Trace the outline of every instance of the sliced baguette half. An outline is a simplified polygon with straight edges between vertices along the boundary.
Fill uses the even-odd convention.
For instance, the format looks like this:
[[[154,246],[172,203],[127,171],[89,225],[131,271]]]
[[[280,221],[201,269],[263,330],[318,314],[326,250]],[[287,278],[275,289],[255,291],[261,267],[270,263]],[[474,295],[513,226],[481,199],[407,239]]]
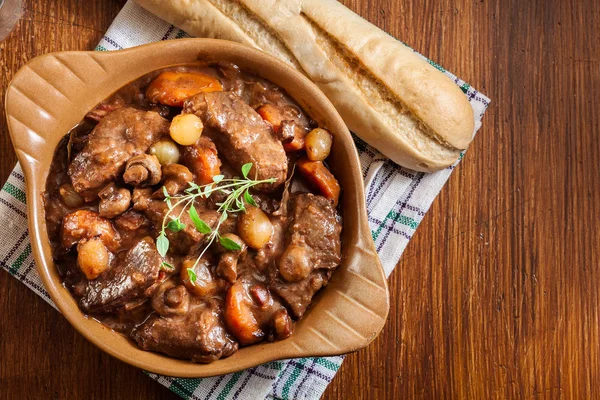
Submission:
[[[429,172],[442,169],[454,163],[472,140],[474,125],[473,111],[466,97],[454,82],[403,44],[334,0],[134,0],[146,9],[195,36],[231,40],[262,49],[296,68],[315,82],[334,104],[350,129],[396,163],[415,170]]]

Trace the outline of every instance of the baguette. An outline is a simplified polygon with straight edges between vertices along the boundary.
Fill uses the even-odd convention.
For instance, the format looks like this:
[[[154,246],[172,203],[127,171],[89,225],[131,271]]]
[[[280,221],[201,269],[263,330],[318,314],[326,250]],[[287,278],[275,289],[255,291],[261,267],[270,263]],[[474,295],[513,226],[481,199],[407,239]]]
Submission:
[[[311,79],[330,99],[350,129],[396,163],[414,170],[431,172],[442,169],[454,163],[472,140],[474,127],[473,111],[465,95],[449,78],[415,54],[412,50],[334,0],[135,0],[140,5],[194,36],[216,38],[235,41],[264,50],[296,68]]]

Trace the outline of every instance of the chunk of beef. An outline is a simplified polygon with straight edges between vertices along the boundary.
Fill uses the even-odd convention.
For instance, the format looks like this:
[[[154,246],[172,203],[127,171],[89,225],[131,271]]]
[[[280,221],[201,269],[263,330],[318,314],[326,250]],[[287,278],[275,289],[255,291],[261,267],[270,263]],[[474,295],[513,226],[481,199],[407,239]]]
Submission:
[[[150,235],[152,225],[148,219],[143,214],[130,209],[115,219],[114,224],[120,234],[122,246],[125,248],[131,248],[139,238]]]
[[[119,233],[115,230],[110,220],[102,217],[96,212],[88,210],[81,209],[67,215],[63,218],[61,232],[61,243],[64,249],[69,249],[82,240],[99,237],[103,243],[110,251],[114,252],[118,251],[121,245]]]
[[[130,303],[143,300],[152,294],[146,292],[156,283],[158,279],[162,261],[153,241],[149,236],[138,241],[127,253],[124,259],[117,261],[113,267],[96,279],[88,283],[84,295],[80,301],[81,308],[88,313],[110,313]]]
[[[188,212],[181,213],[182,209],[183,205],[177,205],[170,214],[175,217],[181,214],[180,221],[185,224],[185,228],[178,232],[173,232],[166,228],[166,234],[170,244],[170,249],[180,254],[188,254],[193,247],[203,239],[205,235],[196,230]],[[161,199],[156,199],[152,198],[150,192],[136,189],[133,196],[134,208],[135,210],[143,212],[153,225],[158,232],[162,226],[165,217],[169,211],[168,205]],[[219,215],[215,210],[209,210],[197,203],[196,208],[200,218],[212,227],[216,225]]]
[[[270,287],[289,307],[292,313],[296,318],[300,319],[310,304],[314,295],[323,287],[326,286],[331,275],[331,271],[325,271],[321,270],[311,272],[308,277],[298,282],[286,282],[276,270],[270,270]]]
[[[131,336],[142,349],[159,352],[178,358],[189,359],[195,362],[209,363],[231,355],[237,350],[238,344],[226,331],[221,317],[222,311],[219,304],[215,299],[209,302],[197,304],[185,315],[170,317],[161,317],[153,316],[140,326],[131,332]]]
[[[276,267],[270,269],[270,286],[289,306],[296,317],[300,318],[304,313],[314,295],[319,289],[327,284],[332,272],[339,264],[341,260],[341,242],[340,238],[342,226],[340,217],[330,201],[323,197],[311,194],[296,194],[291,197],[288,207],[290,220],[287,232],[285,248]]]
[[[138,232],[142,229],[150,227],[149,221],[141,214],[133,210],[129,210],[124,213],[114,220],[115,225],[119,231],[128,233],[132,234]]]
[[[169,122],[157,113],[142,111],[131,108],[121,108],[104,117],[91,133],[83,150],[76,155],[69,167],[68,172],[75,190],[89,202],[94,200],[99,190],[122,174],[126,163],[131,157],[145,153],[150,146],[162,137],[168,134],[169,128]]]
[[[252,162],[253,168],[249,175],[253,177],[256,172],[258,179],[276,178],[276,182],[271,185],[261,185],[260,190],[271,190],[283,183],[286,177],[288,161],[283,147],[270,128],[255,111],[238,96],[230,92],[214,92],[212,93],[201,93],[187,100],[184,106],[184,113],[193,113],[199,116],[207,127],[206,134],[214,141],[218,150],[237,171],[241,170],[242,165]]]
[[[303,193],[291,196],[289,207],[290,215],[290,224],[288,229],[286,242],[288,247],[294,245],[307,248],[310,260],[315,269],[335,269],[341,261],[341,242],[340,237],[342,228],[341,219],[337,211],[327,198],[309,193]]]

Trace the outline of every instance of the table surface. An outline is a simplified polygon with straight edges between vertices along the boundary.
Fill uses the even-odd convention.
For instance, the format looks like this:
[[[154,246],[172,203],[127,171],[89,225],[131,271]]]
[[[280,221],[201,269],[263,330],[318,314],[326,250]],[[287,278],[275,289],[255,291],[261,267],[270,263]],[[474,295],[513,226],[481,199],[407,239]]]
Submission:
[[[369,347],[349,356],[326,392],[325,399],[382,398],[588,398],[600,396],[600,229],[600,133],[597,95],[600,91],[600,55],[592,50],[600,41],[600,1],[435,0],[407,1],[382,0],[344,0],[347,6],[450,70],[493,99],[478,136],[425,217],[389,280],[392,306],[384,331]],[[136,369],[105,355],[79,335],[60,315],[32,292],[3,271],[0,275],[0,393],[6,398],[122,398],[173,399],[177,397]],[[0,45],[0,86],[4,91],[12,75],[32,57],[52,51],[93,49],[123,4],[123,0],[25,0],[25,14],[9,38]],[[0,179],[6,179],[16,161],[7,131],[4,113],[0,114]]]

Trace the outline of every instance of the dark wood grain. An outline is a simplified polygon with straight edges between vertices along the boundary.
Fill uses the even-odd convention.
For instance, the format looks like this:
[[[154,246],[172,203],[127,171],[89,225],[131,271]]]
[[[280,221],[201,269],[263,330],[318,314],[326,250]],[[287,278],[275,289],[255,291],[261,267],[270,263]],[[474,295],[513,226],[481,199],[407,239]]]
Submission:
[[[349,356],[325,394],[325,399],[424,398],[599,398],[600,394],[600,131],[597,99],[600,88],[600,3],[595,0],[540,0],[525,2],[513,0],[404,0],[344,0],[350,8],[468,81],[494,100],[479,135],[422,222],[390,279],[392,307],[386,328],[370,347]],[[136,370],[104,354],[85,341],[58,313],[6,273],[0,271],[0,392],[6,399],[29,398],[122,398],[169,399],[177,397]],[[124,1],[94,0],[28,0],[26,13],[9,39],[0,45],[1,84],[4,89],[11,76],[31,57],[54,50],[93,49]],[[3,113],[0,118],[0,178],[6,179],[15,162]]]

